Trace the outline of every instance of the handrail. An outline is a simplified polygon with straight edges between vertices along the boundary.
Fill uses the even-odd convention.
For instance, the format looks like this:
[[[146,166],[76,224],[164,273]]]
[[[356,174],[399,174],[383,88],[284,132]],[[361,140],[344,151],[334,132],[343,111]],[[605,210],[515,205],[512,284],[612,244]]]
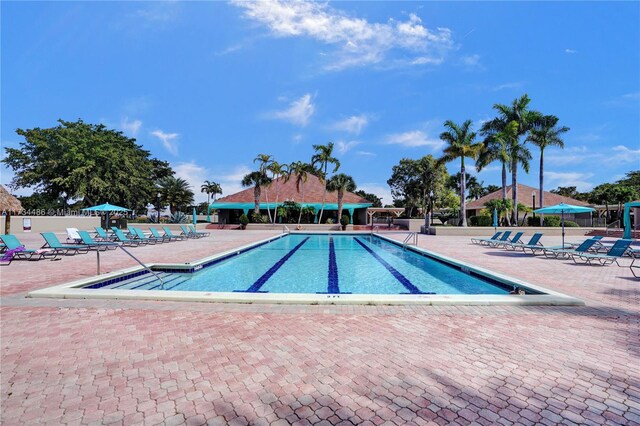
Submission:
[[[158,275],[136,257],[127,250],[121,245],[117,245],[119,247],[132,258],[144,268],[153,275],[159,280],[161,284],[159,288],[164,289],[164,282],[160,276]]]
[[[381,228],[377,225],[375,226],[373,226],[371,230],[371,233],[372,235],[375,231],[380,229]]]
[[[619,230],[620,228],[620,220],[617,220],[606,226],[606,228],[605,232],[606,236],[609,236],[609,231],[610,229],[614,229]]]
[[[291,231],[290,230],[286,225],[283,225],[283,233],[291,234],[290,233]]]
[[[403,243],[403,250],[407,248],[405,247],[410,244],[418,245],[418,233],[416,232],[410,232],[404,240]],[[409,241],[413,239],[413,243]]]

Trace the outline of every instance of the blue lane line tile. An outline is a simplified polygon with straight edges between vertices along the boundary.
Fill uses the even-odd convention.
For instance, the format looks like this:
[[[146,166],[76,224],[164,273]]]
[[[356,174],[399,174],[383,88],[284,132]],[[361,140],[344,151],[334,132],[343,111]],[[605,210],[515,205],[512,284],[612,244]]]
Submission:
[[[367,246],[357,237],[353,239],[360,245],[377,260],[408,290],[412,294],[426,294],[419,290],[413,283],[381,257]],[[432,292],[427,294],[433,294]]]
[[[336,293],[340,293],[338,277],[338,273],[334,241],[333,237],[329,237],[329,254],[328,277],[328,294]]]
[[[248,288],[245,292],[259,292],[260,288],[270,279],[272,275],[276,273],[279,268],[283,266],[286,261],[299,249],[309,240],[309,236],[297,245],[288,253],[284,256],[276,263],[255,282],[252,286]]]

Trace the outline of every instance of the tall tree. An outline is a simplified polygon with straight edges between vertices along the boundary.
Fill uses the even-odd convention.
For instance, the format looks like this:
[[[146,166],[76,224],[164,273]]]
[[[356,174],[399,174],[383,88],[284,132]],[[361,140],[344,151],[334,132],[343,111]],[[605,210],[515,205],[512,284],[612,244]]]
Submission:
[[[517,128],[516,137],[509,141],[509,149],[511,164],[510,169],[512,176],[512,186],[513,222],[516,227],[518,222],[517,179],[518,166],[522,164],[524,169],[528,171],[528,162],[527,158],[531,159],[531,155],[525,145],[525,141],[521,141],[521,137],[525,136],[535,125],[540,123],[542,115],[538,112],[527,109],[531,100],[526,93],[521,97],[514,100],[510,105],[498,104],[494,104],[493,108],[498,112],[498,117],[484,123],[481,130],[484,134],[489,135],[504,131],[512,122],[517,122]],[[526,164],[522,162],[526,160]]]
[[[460,159],[461,163],[460,170],[460,204],[461,226],[467,227],[466,215],[465,194],[465,158],[470,158],[475,160],[478,156],[482,149],[483,145],[475,142],[476,133],[471,131],[472,120],[467,120],[460,126],[448,119],[444,125],[448,130],[440,134],[440,139],[447,143],[440,161],[445,163]]]
[[[540,207],[544,207],[544,149],[550,146],[556,146],[560,148],[564,148],[564,142],[561,137],[562,133],[569,131],[569,126],[556,127],[560,118],[552,115],[547,115],[542,117],[541,121],[538,126],[530,130],[529,134],[526,140],[537,146],[540,150],[539,190],[539,203]],[[540,214],[540,226],[543,226],[544,217]]]
[[[159,183],[161,198],[161,203],[170,207],[171,214],[175,214],[178,210],[194,203],[194,192],[190,189],[190,185],[185,179],[168,176],[161,180]]]
[[[264,173],[260,171],[254,171],[244,176],[241,183],[243,187],[254,187],[254,219],[258,218],[260,214],[260,205],[261,187],[264,185],[268,185],[272,180]]]
[[[269,168],[269,166],[273,161],[272,156],[265,154],[260,154],[254,159],[254,163],[259,162],[259,172],[260,172],[267,176],[267,172]],[[268,196],[268,190],[271,180],[268,181],[270,182],[266,184],[264,189],[265,193],[265,199],[267,206],[267,211],[269,222],[272,222],[270,210],[268,206],[269,205]]]
[[[275,202],[273,218],[271,222],[275,224],[278,210],[279,193],[281,176],[284,184],[289,181],[290,176],[287,164],[281,164],[276,161],[271,161],[266,169],[272,174],[271,179],[275,182],[276,190]]]
[[[372,193],[368,193],[363,190],[357,190],[352,192],[355,192],[353,193],[371,202],[372,203],[372,207],[383,207],[382,203],[382,199],[376,195]]]
[[[300,225],[303,211],[304,207],[304,185],[307,181],[309,175],[313,175],[318,172],[311,164],[299,161],[289,164],[289,171],[294,177],[295,175],[296,189],[301,195],[301,207],[298,220],[298,225]]]
[[[208,198],[207,205],[208,207],[211,201],[211,195],[213,195],[215,202],[215,195],[220,194],[222,194],[222,190],[221,186],[217,183],[213,181],[211,181],[205,180],[205,181],[201,186],[201,191],[202,193],[206,193]]]
[[[333,176],[327,183],[327,188],[331,191],[337,191],[338,205],[338,221],[339,223],[342,217],[343,203],[343,199],[345,191],[351,192],[356,190],[356,183],[352,177],[343,173],[340,173]]]
[[[83,199],[86,204],[90,205],[108,202],[128,207],[137,211],[146,209],[147,204],[155,199],[157,178],[166,176],[173,173],[167,163],[151,158],[149,151],[144,150],[134,139],[126,137],[122,132],[109,129],[105,126],[86,123],[81,120],[74,122],[58,120],[59,125],[51,128],[18,129],[16,133],[24,138],[19,148],[5,148],[6,155],[2,162],[14,171],[15,175],[10,185],[13,189],[31,187],[37,192],[52,198],[63,197],[65,206],[72,199]],[[155,176],[154,171],[163,171],[164,176]]]
[[[320,171],[319,176],[324,185],[322,204],[318,222],[321,223],[326,199],[327,187],[327,181],[328,165],[333,164],[333,174],[340,168],[340,163],[338,159],[332,156],[334,147],[333,142],[330,142],[326,145],[313,145],[313,149],[317,152],[312,157],[311,162],[312,166],[316,167]]]

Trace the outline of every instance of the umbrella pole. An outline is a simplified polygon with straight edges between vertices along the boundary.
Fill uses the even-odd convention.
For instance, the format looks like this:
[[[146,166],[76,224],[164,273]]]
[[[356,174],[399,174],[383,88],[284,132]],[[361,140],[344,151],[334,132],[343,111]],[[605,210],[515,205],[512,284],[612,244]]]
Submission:
[[[562,248],[564,248],[565,242],[565,232],[564,215],[564,211],[561,212],[562,224]]]

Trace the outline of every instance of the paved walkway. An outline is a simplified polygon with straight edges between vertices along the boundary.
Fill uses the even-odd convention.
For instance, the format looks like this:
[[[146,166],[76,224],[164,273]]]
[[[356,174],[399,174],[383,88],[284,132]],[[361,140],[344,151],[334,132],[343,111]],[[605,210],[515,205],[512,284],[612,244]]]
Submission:
[[[24,299],[25,292],[95,274],[94,255],[67,257],[59,261],[17,262],[1,269],[1,423],[7,424],[310,424],[640,424],[640,282],[633,280],[629,269],[588,267],[472,246],[465,237],[420,237],[419,245],[581,298],[587,307],[444,307],[244,305],[140,301]],[[164,246],[137,248],[134,252],[146,262],[186,262],[275,234],[262,231],[215,231],[210,238]],[[107,253],[101,258],[104,272],[135,265],[121,253]],[[28,246],[39,245],[40,236],[28,235],[23,239]]]

